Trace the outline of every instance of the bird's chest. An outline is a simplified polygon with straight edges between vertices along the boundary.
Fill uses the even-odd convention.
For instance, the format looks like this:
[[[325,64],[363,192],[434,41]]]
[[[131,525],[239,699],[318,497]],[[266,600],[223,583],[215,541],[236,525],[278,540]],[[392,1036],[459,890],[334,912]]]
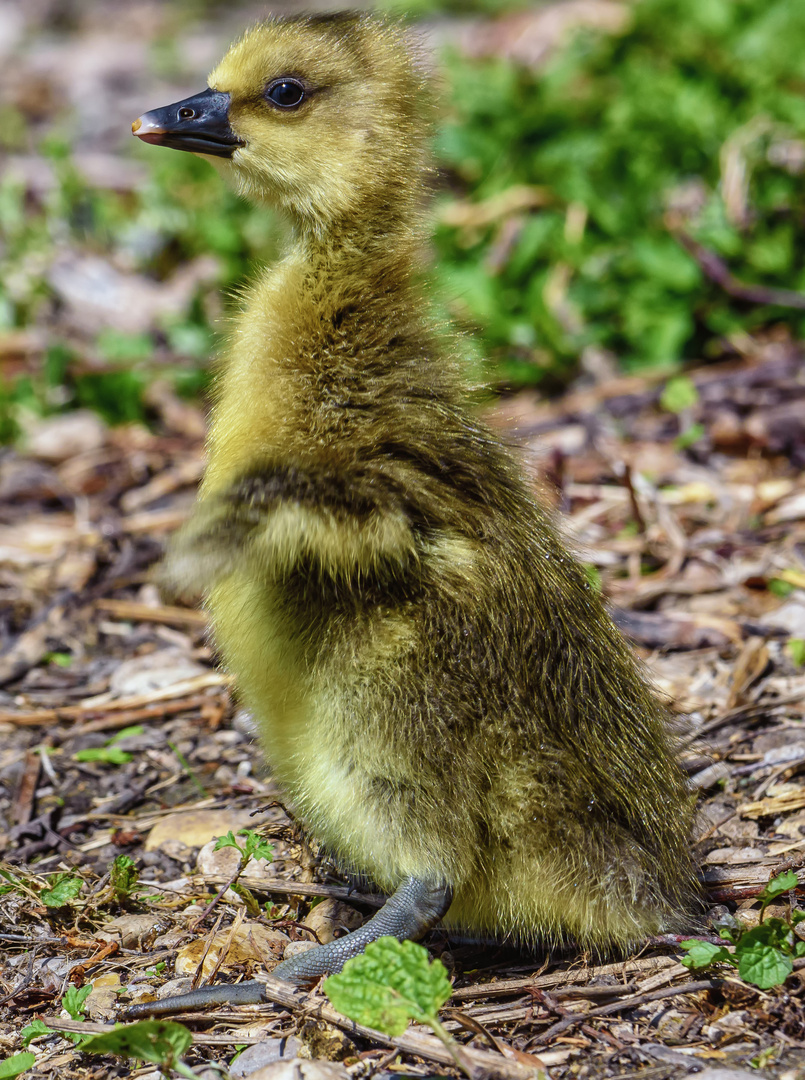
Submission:
[[[309,664],[298,628],[284,615],[279,585],[256,579],[245,570],[233,573],[212,589],[209,602],[216,642],[227,666],[234,676],[239,693],[245,704],[253,713],[267,757],[278,780],[287,787],[299,749],[300,739],[304,740],[311,714],[311,685]]]
[[[252,711],[272,773],[295,804],[312,801],[336,802],[348,797],[355,783],[355,761],[362,756],[358,747],[365,703],[358,687],[366,682],[352,668],[357,663],[353,648],[342,640],[342,635],[330,633],[316,597],[302,594],[282,583],[260,580],[244,567],[213,587],[208,602],[217,644],[245,705]]]

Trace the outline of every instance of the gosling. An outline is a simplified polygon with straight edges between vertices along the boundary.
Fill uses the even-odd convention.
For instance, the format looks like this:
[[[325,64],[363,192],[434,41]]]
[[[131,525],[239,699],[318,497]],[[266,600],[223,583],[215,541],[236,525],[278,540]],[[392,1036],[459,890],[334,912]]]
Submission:
[[[364,14],[272,19],[249,30],[215,68],[203,93],[139,117],[132,131],[147,142],[204,155],[244,197],[279,210],[290,224],[288,252],[245,291],[218,377],[209,441],[209,462],[192,518],[174,539],[164,573],[176,590],[202,591],[221,654],[256,719],[270,767],[296,814],[344,869],[366,875],[391,897],[363,929],[279,964],[273,974],[298,985],[335,971],[381,934],[418,940],[438,922],[471,934],[546,944],[568,942],[601,952],[622,950],[659,932],[683,930],[696,893],[688,846],[692,807],[664,712],[577,562],[565,549],[507,447],[474,415],[455,351],[430,315],[420,282],[429,89],[400,27]]]

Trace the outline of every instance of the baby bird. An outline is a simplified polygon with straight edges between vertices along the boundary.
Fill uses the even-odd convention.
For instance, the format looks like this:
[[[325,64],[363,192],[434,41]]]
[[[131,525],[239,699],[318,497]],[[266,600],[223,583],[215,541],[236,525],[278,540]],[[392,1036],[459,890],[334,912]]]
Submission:
[[[430,90],[400,27],[364,14],[272,19],[249,30],[214,69],[202,94],[141,116],[132,129],[143,140],[207,156],[244,196],[282,211],[291,226],[288,252],[245,291],[218,377],[209,441],[209,462],[192,518],[173,542],[164,573],[175,588],[203,591],[218,647],[257,723],[271,769],[299,819],[345,869],[365,875],[392,897],[361,930],[280,964],[273,974],[299,985],[336,970],[382,933],[417,940],[438,922],[478,935],[612,951],[684,926],[696,893],[687,844],[693,809],[664,713],[579,565],[566,551],[506,446],[472,413],[460,367],[429,313],[419,276]]]

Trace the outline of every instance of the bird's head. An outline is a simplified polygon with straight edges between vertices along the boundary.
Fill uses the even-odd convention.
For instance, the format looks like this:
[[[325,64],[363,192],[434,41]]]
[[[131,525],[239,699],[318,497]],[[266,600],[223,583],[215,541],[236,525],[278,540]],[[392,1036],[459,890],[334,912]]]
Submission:
[[[347,14],[270,20],[254,27],[232,46],[208,78],[209,88],[191,98],[143,114],[132,126],[133,134],[146,141],[203,155],[233,177],[238,191],[251,199],[275,205],[315,231],[327,230],[346,218],[382,210],[403,200],[419,182],[423,140],[427,125],[427,85],[411,56],[405,34],[398,26],[363,15]]]

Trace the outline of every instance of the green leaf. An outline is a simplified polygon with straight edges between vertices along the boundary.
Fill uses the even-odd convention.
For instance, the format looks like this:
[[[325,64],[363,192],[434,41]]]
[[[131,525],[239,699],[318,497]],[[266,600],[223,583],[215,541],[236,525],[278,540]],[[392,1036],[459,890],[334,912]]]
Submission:
[[[67,988],[62,1000],[62,1006],[69,1014],[73,1020],[79,1020],[83,1019],[85,1014],[84,1003],[92,991],[92,984],[87,984],[79,989],[72,985]]]
[[[119,730],[109,741],[109,745],[115,744],[121,740],[126,738],[143,734],[145,728],[141,725],[132,725]]]
[[[106,747],[85,748],[73,754],[74,760],[82,762],[101,762],[106,764],[121,765],[129,763],[132,759],[132,754],[115,746],[104,746]]]
[[[150,334],[146,333],[127,333],[113,329],[106,329],[100,331],[97,337],[97,346],[102,355],[112,363],[129,363],[149,359],[154,351],[154,343]]]
[[[797,875],[794,871],[788,870],[770,880],[761,893],[759,897],[764,907],[771,901],[777,897],[796,888],[798,883]]]
[[[130,895],[137,883],[139,874],[135,862],[130,856],[120,855],[115,858],[110,871],[110,885],[119,900],[123,900]]]
[[[747,940],[754,931],[750,931],[742,939],[735,950],[738,960],[738,973],[745,981],[762,989],[767,989],[783,984],[793,969],[793,961],[791,956],[785,954],[775,947],[759,939]]]
[[[0,867],[0,878],[8,883],[4,885],[0,885],[0,896],[1,896],[21,888],[21,882],[10,873]]]
[[[661,407],[669,412],[679,413],[696,405],[699,399],[698,392],[695,385],[688,376],[679,376],[669,380],[664,389],[660,399]]]
[[[218,851],[222,849],[232,847],[240,852],[244,863],[250,858],[264,859],[270,862],[273,858],[273,849],[257,832],[247,829],[241,829],[237,835],[244,838],[242,843],[238,841],[231,830],[225,836],[217,839],[214,850]]]
[[[40,900],[49,908],[59,908],[67,905],[80,894],[83,882],[81,878],[71,875],[68,871],[49,875],[48,882],[48,887],[42,890],[39,895]]]
[[[784,951],[789,951],[793,942],[793,929],[789,921],[779,918],[770,918],[743,935],[743,939],[760,940]]]
[[[244,838],[243,849],[247,858],[263,859],[269,862],[273,860],[273,849],[264,839],[260,834],[252,830],[247,829],[243,829],[239,831],[238,835]]]
[[[33,1039],[46,1034],[52,1034],[53,1030],[43,1021],[39,1019],[34,1019],[31,1023],[25,1026],[20,1032],[24,1046],[26,1049]]]
[[[688,427],[675,438],[674,443],[674,447],[679,450],[683,450],[693,445],[701,439],[705,433],[705,427],[699,423],[694,423]]]
[[[785,647],[786,652],[794,665],[798,667],[805,665],[805,639],[790,638]]]
[[[583,563],[582,568],[589,584],[593,591],[600,594],[602,590],[602,580],[600,572],[594,564],[590,563]]]
[[[6,1080],[17,1076],[31,1068],[35,1064],[36,1056],[33,1052],[22,1052],[0,1061],[0,1080]]]
[[[780,1053],[780,1046],[771,1046],[763,1049],[753,1058],[749,1062],[750,1066],[755,1069],[761,1069],[766,1068],[773,1064],[775,1059]]]
[[[446,969],[440,961],[430,961],[426,948],[410,941],[400,942],[391,937],[383,937],[367,946],[365,952],[348,961],[341,972],[326,979],[322,987],[335,1008],[356,1022],[394,1036],[402,1034],[411,1018],[424,1024],[436,1016],[439,1009],[450,997],[452,990]]]
[[[234,848],[243,854],[244,849],[235,837],[234,833],[231,830],[224,836],[217,838],[214,849],[215,852],[227,848]]]
[[[783,599],[792,594],[795,590],[795,586],[784,580],[779,578],[773,578],[768,581],[767,588],[769,592],[773,595]]]
[[[192,1033],[183,1025],[168,1021],[149,1020],[129,1025],[118,1025],[110,1032],[87,1039],[81,1046],[82,1053],[111,1054],[152,1062],[158,1065],[165,1071],[173,1069],[185,1076],[195,1076],[179,1059],[192,1043]]]
[[[52,663],[59,667],[68,668],[72,664],[73,658],[70,653],[60,652],[49,652],[44,655],[42,659],[43,663]]]
[[[714,963],[725,962],[735,964],[734,956],[726,947],[717,945],[697,939],[689,939],[681,943],[681,948],[687,952],[686,956],[682,958],[681,963],[692,970],[698,970],[709,966]]]
[[[78,405],[92,409],[112,424],[145,422],[146,415],[143,400],[146,378],[142,372],[133,370],[117,370],[106,372],[88,372],[75,376],[75,400]]]

